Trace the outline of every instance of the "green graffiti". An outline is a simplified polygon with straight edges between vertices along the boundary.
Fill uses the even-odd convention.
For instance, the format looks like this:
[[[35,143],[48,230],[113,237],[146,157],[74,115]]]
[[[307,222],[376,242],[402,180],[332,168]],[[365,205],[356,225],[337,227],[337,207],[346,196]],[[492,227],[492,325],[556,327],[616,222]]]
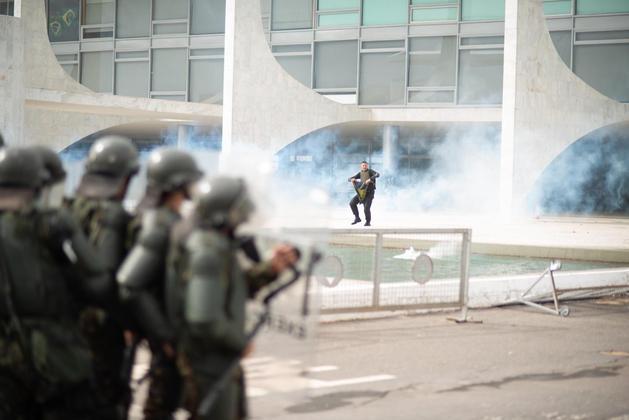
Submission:
[[[77,16],[75,11],[71,9],[68,9],[62,16],[64,22],[65,22],[67,26],[70,26],[75,21]]]
[[[58,37],[61,32],[62,28],[61,24],[57,21],[51,21],[49,25],[51,34]]]
[[[62,10],[59,15],[49,16],[49,33],[53,41],[63,37],[67,32],[75,32],[78,24],[77,12],[75,9],[69,8],[70,9]]]

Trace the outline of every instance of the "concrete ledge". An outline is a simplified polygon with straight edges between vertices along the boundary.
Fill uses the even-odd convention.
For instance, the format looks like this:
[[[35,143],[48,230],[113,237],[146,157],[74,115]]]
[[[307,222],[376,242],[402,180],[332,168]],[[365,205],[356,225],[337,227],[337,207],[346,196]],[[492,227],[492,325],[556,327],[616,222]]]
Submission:
[[[140,115],[145,114],[155,119],[156,113],[170,115],[187,116],[196,119],[221,118],[223,109],[221,105],[172,101],[156,99],[127,97],[104,94],[93,94],[71,93],[45,89],[31,88],[26,90],[26,105],[32,107],[53,108],[58,111],[62,110],[98,114],[118,114],[122,112],[128,115]]]

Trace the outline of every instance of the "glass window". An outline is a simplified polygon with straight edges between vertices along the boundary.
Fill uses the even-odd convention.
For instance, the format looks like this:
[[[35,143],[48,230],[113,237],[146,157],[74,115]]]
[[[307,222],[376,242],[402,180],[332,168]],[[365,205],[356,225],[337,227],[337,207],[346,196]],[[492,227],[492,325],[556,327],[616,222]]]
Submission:
[[[372,25],[389,25],[404,24],[408,23],[408,0],[363,0],[363,13],[362,17],[363,21],[363,25],[367,26]]]
[[[78,64],[61,64],[61,66],[69,76],[78,81]]]
[[[362,49],[374,49],[395,48],[405,48],[405,40],[389,40],[387,41],[362,41]]]
[[[106,27],[83,27],[83,39],[92,39],[109,38],[113,38],[113,26],[108,26]]]
[[[318,0],[317,5],[318,10],[326,10],[347,9],[358,9],[360,6],[360,0]]]
[[[311,55],[304,55],[302,56],[276,56],[277,60],[280,64],[290,75],[303,84],[309,87],[311,86]]]
[[[577,0],[576,5],[576,13],[585,15],[590,14],[626,13],[629,13],[629,1],[625,0]]]
[[[447,37],[436,37],[414,38],[410,38],[409,71],[409,86],[423,87],[446,86],[454,86],[456,77],[456,60],[457,48],[455,35]]]
[[[225,0],[191,0],[190,33],[194,35],[199,34],[216,34],[225,32]]]
[[[319,15],[318,20],[318,27],[324,28],[325,27],[333,27],[354,26],[358,26],[359,20],[359,12],[349,12],[347,13],[321,14]]]
[[[367,53],[361,55],[361,59],[359,93],[359,103],[362,105],[399,105],[404,104],[405,94],[405,52],[401,51],[399,52]]]
[[[190,55],[191,57],[196,56],[223,56],[224,54],[224,49],[222,48],[210,48],[206,49],[191,49],[190,51]]]
[[[461,38],[461,45],[467,46],[468,45],[500,45],[504,44],[504,36],[484,36],[482,37],[469,37]]]
[[[48,34],[51,42],[56,42],[79,41],[79,0],[57,0],[48,4]]]
[[[185,95],[173,95],[159,94],[158,94],[151,95],[151,98],[156,99],[168,100],[173,101],[185,101]]]
[[[574,49],[573,67],[575,73],[587,83],[602,93],[616,100],[623,102],[629,102],[629,73],[627,70],[629,67],[629,44],[611,44],[607,45],[576,45]],[[605,66],[600,64],[605,62]]]
[[[135,61],[133,62],[116,62],[115,67],[116,72],[115,87],[115,94],[136,97],[148,97],[149,61]]]
[[[314,88],[356,88],[357,78],[358,44],[356,40],[344,41],[322,42],[315,43],[315,49]]]
[[[81,54],[81,84],[96,92],[100,92],[111,93],[113,80],[113,51],[102,51],[100,52],[85,52]]]
[[[188,0],[154,0],[153,7],[153,20],[183,19],[188,18]]]
[[[152,54],[152,74],[151,91],[166,91],[170,92],[177,91],[186,91],[187,65],[187,49],[173,48],[171,49],[154,49]]]
[[[120,51],[116,52],[116,59],[133,59],[144,58],[148,59],[149,58],[149,54],[148,50],[143,50],[145,51]]]
[[[161,35],[182,34],[186,34],[188,29],[187,22],[177,22],[175,23],[154,23],[153,30],[153,35]]]
[[[0,0],[0,15],[13,16],[14,14],[14,1],[12,0]]]
[[[436,5],[456,5],[458,4],[458,0],[412,0],[411,4],[416,5],[431,5],[429,6]]]
[[[272,52],[277,53],[305,52],[310,53],[311,51],[311,44],[298,44],[294,45],[272,45]]]
[[[504,15],[505,9],[504,4],[504,0],[462,0],[462,20],[465,21],[492,20],[504,20]]]
[[[576,35],[576,41],[606,40],[620,40],[629,39],[629,31],[601,31],[597,32],[578,32]]]
[[[571,46],[571,41],[572,35],[571,31],[554,31],[550,33],[551,38],[556,49],[564,63],[570,68]]]
[[[108,24],[113,23],[114,13],[114,0],[83,0],[83,24],[87,25],[98,24]]]
[[[223,60],[217,59],[212,60],[190,60],[190,75],[189,100],[193,102],[207,102],[215,104],[222,104],[223,94]]]
[[[415,22],[442,21],[456,21],[458,16],[458,9],[455,7],[450,7],[448,8],[427,8],[413,9],[412,14],[412,21]]]
[[[77,54],[59,54],[61,55],[56,55],[57,60],[60,62],[74,62],[78,61],[78,57]]]
[[[409,103],[454,103],[454,91],[409,91]]]
[[[543,7],[545,15],[555,15],[572,14],[572,0],[544,0]]]
[[[273,30],[305,29],[312,28],[312,0],[272,0],[272,21],[271,26]]]
[[[459,86],[458,101],[462,104],[498,104],[502,103],[503,59],[503,49],[482,49],[478,50],[460,50],[459,75]]]
[[[118,0],[116,12],[116,38],[148,37],[150,34],[150,27],[151,19],[150,14],[151,0]]]

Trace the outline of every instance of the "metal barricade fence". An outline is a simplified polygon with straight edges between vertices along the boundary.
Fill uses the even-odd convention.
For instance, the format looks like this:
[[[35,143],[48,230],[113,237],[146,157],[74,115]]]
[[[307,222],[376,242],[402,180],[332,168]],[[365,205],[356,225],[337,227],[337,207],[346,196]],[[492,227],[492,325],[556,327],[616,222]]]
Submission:
[[[313,229],[290,229],[291,234],[318,235],[324,234],[327,247],[324,251],[324,257],[315,272],[315,279],[320,285],[321,314],[373,311],[448,308],[460,308],[465,318],[467,309],[471,233],[470,229],[354,229],[332,229],[324,231]]]

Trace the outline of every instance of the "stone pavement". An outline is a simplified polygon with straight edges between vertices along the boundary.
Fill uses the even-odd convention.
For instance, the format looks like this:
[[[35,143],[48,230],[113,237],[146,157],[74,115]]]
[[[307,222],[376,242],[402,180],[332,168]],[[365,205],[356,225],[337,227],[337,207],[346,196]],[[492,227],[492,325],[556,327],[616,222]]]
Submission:
[[[374,202],[372,228],[472,228],[472,252],[505,255],[560,258],[596,261],[629,262],[629,218],[595,217],[535,217],[518,219],[505,223],[496,215],[442,215],[402,212],[396,212],[392,215],[378,209]],[[349,209],[333,209],[328,218],[311,221],[313,225],[340,228],[348,228],[352,219]],[[355,229],[368,229],[359,224]],[[296,223],[304,223],[303,217]]]
[[[615,298],[567,302],[572,312],[567,318],[550,315],[522,305],[469,311],[473,322],[459,325],[446,319],[453,313],[434,313],[427,315],[402,315],[386,318],[322,323],[312,341],[301,341],[278,332],[265,330],[257,340],[254,355],[245,361],[251,419],[304,420],[374,419],[471,419],[488,420],[511,419],[602,419],[629,420],[629,294]],[[147,380],[138,392],[131,419],[141,419],[140,405],[145,397]],[[149,361],[145,352],[138,358],[136,377],[141,376]],[[177,420],[187,419],[187,413],[179,412]]]
[[[247,362],[250,403],[253,419],[337,420],[344,419],[629,419],[629,299],[626,294],[623,298],[568,302],[572,314],[566,318],[546,314],[525,306],[517,306],[471,311],[471,316],[482,323],[457,324],[447,320],[444,313],[322,324],[315,342],[304,343],[267,330],[258,340],[256,352]]]

